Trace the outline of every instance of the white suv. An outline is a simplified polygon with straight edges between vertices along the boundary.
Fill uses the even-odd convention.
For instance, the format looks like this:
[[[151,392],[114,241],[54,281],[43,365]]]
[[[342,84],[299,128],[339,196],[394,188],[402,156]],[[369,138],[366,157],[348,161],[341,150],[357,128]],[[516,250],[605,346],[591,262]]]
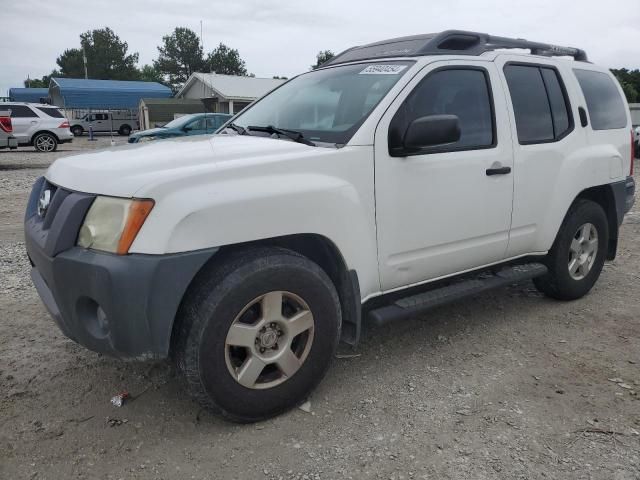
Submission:
[[[33,146],[38,152],[51,152],[57,149],[58,144],[72,142],[73,138],[68,121],[59,108],[50,105],[16,102],[0,104],[1,109],[11,110],[13,129],[13,135],[17,138],[19,146]]]
[[[233,420],[252,421],[273,416],[303,401],[326,372],[339,340],[356,345],[364,318],[376,324],[397,321],[443,303],[516,281],[532,279],[543,293],[561,300],[579,299],[593,287],[606,260],[616,256],[619,226],[634,200],[629,113],[622,91],[607,69],[590,64],[581,50],[460,31],[395,39],[347,50],[320,68],[292,79],[237,115],[219,134],[134,145],[58,160],[35,185],[26,213],[25,234],[35,287],[63,333],[91,350],[126,358],[174,358],[193,395],[208,408]],[[508,48],[531,49],[532,55],[495,50]]]

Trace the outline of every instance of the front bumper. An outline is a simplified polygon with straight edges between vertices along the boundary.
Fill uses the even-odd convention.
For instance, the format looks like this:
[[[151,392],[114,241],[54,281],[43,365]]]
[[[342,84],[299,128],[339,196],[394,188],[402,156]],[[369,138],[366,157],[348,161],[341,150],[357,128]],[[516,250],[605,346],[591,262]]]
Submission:
[[[183,296],[194,276],[218,249],[209,249],[186,253],[159,255],[132,254],[123,256],[89,250],[74,246],[77,233],[94,196],[67,191],[51,185],[41,178],[36,182],[30,198],[25,219],[25,243],[32,266],[31,277],[40,297],[59,328],[66,336],[93,351],[123,358],[163,358],[168,356],[174,319]],[[42,219],[38,214],[36,205],[41,192],[48,188],[55,189],[49,208]]]

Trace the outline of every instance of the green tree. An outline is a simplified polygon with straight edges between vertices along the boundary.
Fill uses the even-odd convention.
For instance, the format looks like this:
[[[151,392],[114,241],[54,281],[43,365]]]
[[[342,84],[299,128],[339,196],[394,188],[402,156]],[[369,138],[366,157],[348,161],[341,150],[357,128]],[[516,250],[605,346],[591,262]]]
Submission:
[[[165,80],[161,72],[160,72],[152,65],[147,64],[142,67],[139,72],[139,79],[143,81],[163,83],[164,85]]]
[[[128,53],[128,42],[121,41],[114,31],[108,27],[89,31],[80,35],[80,48],[67,49],[58,57],[56,62],[59,66],[61,77],[84,78],[85,74],[83,55],[86,55],[88,77],[95,79],[134,80],[138,78],[139,74],[136,66],[139,57],[137,53]]]
[[[242,59],[237,49],[232,49],[221,42],[218,47],[211,52],[209,54],[206,61],[207,68],[211,71],[220,74],[246,76],[247,74],[246,64]]]
[[[321,66],[325,63],[332,59],[335,55],[331,50],[329,50],[319,51],[316,57],[316,64],[311,66],[311,69],[315,70]]]
[[[633,103],[640,101],[640,70],[629,70],[625,68],[620,69],[612,69],[612,73],[616,76],[624,91],[628,102]]]
[[[196,33],[189,28],[181,27],[177,27],[171,34],[163,37],[163,42],[162,46],[158,46],[159,56],[157,60],[153,62],[153,66],[164,77],[171,88],[176,91],[183,85],[192,73],[203,70],[204,66],[203,51],[200,41]]]
[[[50,75],[43,75],[40,79],[36,78],[35,79],[27,78],[24,82],[24,86],[27,88],[48,88],[49,86],[51,77],[60,76],[58,72],[54,70]]]
[[[638,100],[638,95],[639,97],[638,91],[635,87],[635,86],[630,83],[622,81],[621,86],[629,103],[636,103]]]

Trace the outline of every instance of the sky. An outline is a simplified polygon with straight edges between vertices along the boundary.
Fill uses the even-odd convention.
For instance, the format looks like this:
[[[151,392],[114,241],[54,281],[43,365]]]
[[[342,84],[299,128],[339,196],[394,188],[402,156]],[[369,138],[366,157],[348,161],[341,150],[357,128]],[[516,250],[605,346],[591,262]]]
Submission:
[[[309,70],[319,50],[329,49],[337,53],[349,47],[400,36],[434,32],[453,28],[479,31],[502,36],[509,36],[585,49],[592,62],[612,68],[640,68],[640,0],[388,0],[326,0],[310,2],[301,0],[156,0],[114,1],[94,0],[84,2],[61,0],[0,0],[0,30],[3,40],[0,44],[0,96],[6,95],[9,87],[20,87],[26,77],[37,78],[49,73],[56,67],[55,60],[65,49],[79,47],[79,34],[91,29],[109,26],[129,45],[130,51],[140,53],[140,65],[153,62],[162,38],[178,26],[188,27],[199,33],[202,20],[204,49],[207,53],[221,42],[239,51],[249,71],[259,77],[290,76]]]

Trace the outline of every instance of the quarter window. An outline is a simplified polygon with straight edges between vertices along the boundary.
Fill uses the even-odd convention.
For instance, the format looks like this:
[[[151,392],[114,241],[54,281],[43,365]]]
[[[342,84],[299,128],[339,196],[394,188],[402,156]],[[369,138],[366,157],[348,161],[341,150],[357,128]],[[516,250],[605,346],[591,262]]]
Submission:
[[[627,127],[627,119],[626,108],[618,89],[611,78],[605,73],[587,70],[573,69],[577,78],[586,100],[592,127],[595,130],[621,129]]]
[[[562,138],[573,129],[573,123],[570,108],[560,79],[555,69],[534,65],[507,65],[504,70],[512,101],[519,143],[524,144],[542,143],[556,141]]]
[[[39,117],[32,109],[25,105],[9,105],[7,108],[11,110],[11,118],[24,118]]]
[[[401,144],[408,126],[413,120],[425,116],[443,114],[456,115],[460,121],[461,136],[458,142],[431,151],[449,151],[485,148],[495,145],[495,135],[493,105],[488,77],[485,69],[469,68],[449,68],[433,72],[423,79],[419,85],[414,89],[399,109],[390,125],[389,144]]]
[[[58,118],[64,118],[64,115],[58,109],[50,107],[36,107],[37,109],[51,117]]]

